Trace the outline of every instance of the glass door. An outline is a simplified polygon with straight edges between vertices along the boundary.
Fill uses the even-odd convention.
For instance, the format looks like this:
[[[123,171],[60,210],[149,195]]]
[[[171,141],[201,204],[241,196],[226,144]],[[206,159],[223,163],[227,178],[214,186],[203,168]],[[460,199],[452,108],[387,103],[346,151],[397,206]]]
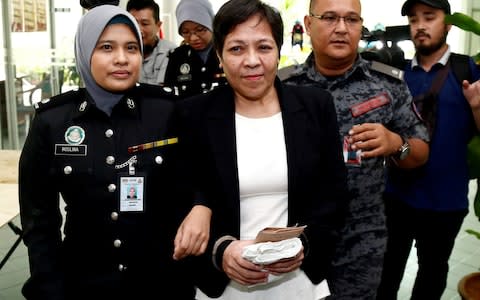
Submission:
[[[61,0],[13,0],[11,1],[2,1],[2,42],[1,49],[3,59],[0,66],[0,148],[11,149],[20,149],[28,132],[34,113],[33,105],[38,102],[51,97],[61,92],[78,87],[79,79],[75,69],[73,54],[74,36],[78,20],[84,12],[77,1]]]

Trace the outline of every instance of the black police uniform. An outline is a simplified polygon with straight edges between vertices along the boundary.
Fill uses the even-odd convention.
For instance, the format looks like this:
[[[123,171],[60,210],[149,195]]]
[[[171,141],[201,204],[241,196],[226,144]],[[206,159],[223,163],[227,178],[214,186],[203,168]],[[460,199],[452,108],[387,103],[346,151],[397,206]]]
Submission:
[[[227,83],[224,73],[213,47],[210,51],[207,59],[205,63],[191,46],[184,44],[171,51],[169,55],[169,61],[165,75],[164,84],[174,89],[175,94],[180,98],[184,98],[190,96],[207,92],[214,88]]]
[[[22,290],[27,299],[146,299],[153,293],[172,293],[175,299],[193,299],[194,291],[183,262],[175,262],[172,258],[174,237],[179,224],[191,207],[189,203],[180,201],[187,195],[178,193],[181,189],[176,168],[177,144],[172,140],[164,145],[129,153],[128,148],[150,142],[174,138],[175,125],[173,121],[174,104],[165,98],[169,96],[160,86],[140,85],[131,90],[113,109],[110,117],[97,108],[84,89],[65,93],[38,104],[35,116],[20,158],[19,181],[21,219],[30,261],[31,276]],[[127,174],[144,178],[143,209],[139,211],[122,211],[119,206],[121,195],[120,177]],[[63,242],[60,228],[62,217],[59,207],[59,192],[65,202],[66,218]],[[67,135],[73,129],[77,131],[76,140]]]

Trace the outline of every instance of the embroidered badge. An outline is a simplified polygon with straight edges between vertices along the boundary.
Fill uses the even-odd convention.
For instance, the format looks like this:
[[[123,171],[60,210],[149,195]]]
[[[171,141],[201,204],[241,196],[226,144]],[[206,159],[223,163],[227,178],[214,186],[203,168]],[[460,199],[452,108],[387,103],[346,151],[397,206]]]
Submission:
[[[78,145],[82,143],[85,137],[85,133],[84,129],[78,126],[70,126],[66,131],[64,137],[65,137],[65,141],[70,145]]]
[[[362,115],[372,110],[388,104],[390,100],[387,93],[382,93],[380,94],[360,103],[356,104],[351,107],[351,113],[353,117],[357,117]]]

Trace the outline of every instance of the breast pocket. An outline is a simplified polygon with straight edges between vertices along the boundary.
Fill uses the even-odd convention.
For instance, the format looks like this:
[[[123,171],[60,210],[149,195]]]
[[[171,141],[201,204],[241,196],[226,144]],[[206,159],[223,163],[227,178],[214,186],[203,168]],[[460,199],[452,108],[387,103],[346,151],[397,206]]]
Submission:
[[[157,148],[153,148],[140,152],[136,154],[137,158],[136,171],[144,173],[148,176],[153,175],[158,176],[164,173],[172,172],[175,169],[178,157],[176,151],[177,147],[174,143],[173,145],[167,145]]]
[[[80,185],[87,182],[85,181],[90,181],[94,172],[92,159],[86,155],[76,156],[78,155],[56,155],[54,161],[54,168],[53,172],[55,173],[56,177],[60,179],[62,183],[66,184],[73,183]]]

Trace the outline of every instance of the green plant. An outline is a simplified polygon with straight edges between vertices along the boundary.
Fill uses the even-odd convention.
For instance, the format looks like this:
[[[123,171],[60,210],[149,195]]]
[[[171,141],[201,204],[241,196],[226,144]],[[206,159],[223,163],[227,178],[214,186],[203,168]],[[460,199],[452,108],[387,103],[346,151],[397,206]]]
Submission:
[[[476,179],[477,185],[477,191],[474,200],[473,206],[476,217],[480,220],[480,135],[476,135],[468,145],[468,160],[470,172],[470,178]],[[451,24],[459,28],[480,36],[480,23],[471,17],[462,13],[455,12],[455,13],[446,16],[444,21],[448,24]],[[480,240],[480,232],[471,229],[467,229],[466,232],[475,236]],[[477,64],[480,65],[480,53],[478,53],[472,57]]]

